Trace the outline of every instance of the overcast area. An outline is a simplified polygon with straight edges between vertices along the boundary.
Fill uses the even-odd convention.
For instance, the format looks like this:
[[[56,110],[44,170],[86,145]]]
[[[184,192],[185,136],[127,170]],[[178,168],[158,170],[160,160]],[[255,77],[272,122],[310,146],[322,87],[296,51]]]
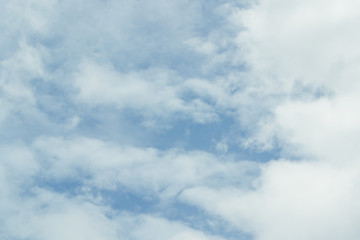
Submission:
[[[38,0],[0,0],[0,239],[9,240],[342,240],[360,240],[360,201],[360,1],[351,0]]]

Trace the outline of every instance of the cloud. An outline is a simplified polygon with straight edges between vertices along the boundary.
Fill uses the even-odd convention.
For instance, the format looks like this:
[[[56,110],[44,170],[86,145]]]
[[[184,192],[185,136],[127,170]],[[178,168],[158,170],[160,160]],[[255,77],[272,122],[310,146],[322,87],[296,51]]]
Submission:
[[[192,150],[177,147],[171,140],[171,127],[176,126],[182,129],[195,129],[199,126],[208,126],[229,116],[236,105],[230,95],[239,87],[234,72],[232,80],[228,80],[228,63],[231,71],[239,65],[234,49],[237,26],[227,18],[239,4],[232,1],[120,1],[20,1],[5,1],[0,11],[0,29],[5,37],[0,39],[0,130],[0,237],[6,239],[215,239],[227,239],[230,230],[222,227],[224,223],[179,200],[178,196],[186,189],[201,186],[217,188],[227,185],[243,187],[258,173],[258,164],[226,154],[225,144],[221,155],[192,146]],[[165,146],[158,146],[155,142],[170,142]]]
[[[0,236],[5,239],[234,239],[245,238],[241,232],[248,232],[250,238],[258,240],[293,239],[358,239],[360,235],[355,223],[359,220],[358,164],[359,120],[358,108],[359,76],[358,26],[360,22],[356,0],[305,1],[265,0],[257,1],[141,1],[19,1],[4,1],[0,14],[0,29],[5,37],[0,40],[0,181]],[[193,143],[208,137],[208,143]],[[185,142],[182,148],[175,142]]]
[[[168,221],[168,220],[156,217],[143,215],[137,216],[132,216],[130,215],[120,219],[120,225],[124,226],[123,233],[125,238],[132,239],[155,239],[153,238],[162,239],[169,239],[176,240],[180,239],[203,240],[219,240],[224,238],[213,236],[207,235],[199,231],[190,228],[178,222]],[[133,225],[137,226],[134,231],[126,231],[125,226],[129,226]]]
[[[359,97],[355,96],[349,95],[343,96],[339,96],[332,99],[322,98],[318,100],[309,102],[292,102],[279,106],[276,112],[276,120],[281,130],[285,142],[300,149],[300,153],[310,155],[322,161],[329,161],[343,165],[352,165],[357,163],[359,154],[357,144],[357,133],[359,129],[357,108],[356,103]]]
[[[40,77],[44,74],[43,71],[43,64],[42,57],[43,53],[41,53],[39,49],[30,46],[24,42],[19,42],[19,49],[9,58],[0,62],[0,67],[1,73],[0,77],[1,89],[2,97],[3,101],[7,101],[14,104],[15,108],[17,103],[19,106],[22,102],[33,105],[35,102],[35,98],[31,89],[29,83],[32,78]]]
[[[357,11],[353,7],[359,4],[352,0],[340,2],[336,1],[296,1],[286,2],[281,0],[275,1],[262,1],[256,6],[250,10],[242,11],[239,16],[248,30],[239,34],[239,41],[248,44],[248,61],[255,71],[273,75],[285,88],[291,88],[295,81],[317,87],[325,85],[333,90],[339,91],[354,83],[354,76],[342,80],[340,85],[339,77],[353,68],[351,62],[355,62],[359,53],[354,47],[359,36],[355,30],[358,20]]]
[[[113,223],[105,215],[105,210],[98,206],[88,203],[80,201],[76,199],[72,200],[53,193],[39,190],[33,198],[23,200],[21,206],[14,209],[16,213],[8,214],[6,224],[3,233],[6,237],[11,238],[44,239],[61,239],[65,238],[70,239],[116,239],[116,230]]]
[[[203,122],[214,121],[217,117],[217,115],[212,107],[200,99],[196,99],[188,101],[182,98],[183,92],[183,88],[181,84],[182,79],[175,73],[167,70],[157,69],[151,69],[141,72],[136,72],[124,74],[118,72],[110,66],[100,66],[94,63],[82,63],[80,69],[75,78],[75,86],[79,91],[77,98],[83,103],[95,106],[100,105],[113,105],[118,109],[133,109],[142,112],[142,115],[149,117],[154,116],[163,117],[167,117],[180,114],[184,116],[189,115],[197,122]]]
[[[360,233],[354,223],[359,219],[359,209],[356,204],[360,195],[355,185],[359,180],[359,172],[353,169],[340,169],[319,163],[307,162],[291,162],[287,160],[271,162],[264,167],[261,177],[257,183],[256,191],[243,191],[231,188],[220,190],[205,188],[195,189],[189,189],[183,192],[181,198],[203,207],[208,211],[227,220],[232,224],[254,234],[255,239],[268,240],[283,238],[300,239],[337,239],[341,237],[348,239],[357,239]]]
[[[141,149],[118,147],[112,144],[90,139],[76,139],[69,141],[58,139],[43,138],[35,143],[32,149],[21,144],[2,146],[0,150],[2,157],[0,164],[1,181],[0,188],[1,193],[0,204],[1,221],[0,235],[5,238],[48,239],[116,239],[120,238],[143,239],[180,239],[184,238],[195,239],[224,239],[210,235],[204,231],[194,229],[181,221],[171,220],[158,215],[135,213],[114,209],[100,192],[107,189],[115,192],[124,187],[142,197],[160,194],[167,198],[174,198],[181,190],[189,185],[198,184],[206,179],[215,177],[219,174],[218,181],[230,172],[223,165],[223,169],[213,167],[215,159],[207,153],[187,153],[182,155],[176,152],[160,153],[154,149],[145,150]],[[53,187],[61,181],[79,181],[77,190],[71,194],[71,187],[66,187],[64,193]],[[242,169],[241,164],[229,163],[228,167]],[[205,170],[205,166],[212,166],[212,169]],[[93,152],[85,151],[92,148]]]
[[[6,220],[0,229],[0,235],[5,238],[48,239],[90,239],[94,240],[99,239],[117,239],[121,238],[130,239],[183,239],[183,237],[196,240],[224,239],[222,238],[208,235],[200,231],[194,230],[180,222],[172,221],[159,217],[147,215],[136,215],[124,212],[120,213],[115,212],[99,202],[95,203],[81,197],[73,198],[69,198],[63,195],[39,189],[32,191],[32,196],[21,197],[21,200],[13,197],[6,203],[2,202],[2,208],[0,208],[2,213],[1,221]]]
[[[246,185],[249,180],[256,173],[257,165],[248,161],[237,162],[230,159],[221,160],[206,152],[197,151],[185,152],[180,149],[173,149],[162,151],[152,148],[139,148],[117,145],[113,143],[87,138],[79,138],[67,139],[42,137],[34,143],[33,147],[38,159],[42,159],[43,175],[50,182],[58,179],[62,180],[71,179],[78,181],[85,186],[114,190],[124,186],[138,193],[164,197],[173,198],[184,189],[199,185],[211,185],[216,187],[229,184],[240,185]]]
[[[249,106],[261,99],[270,99],[267,103],[259,103],[260,114],[252,124],[255,129],[253,137],[245,138],[244,146],[262,150],[279,147],[284,158],[262,164],[262,172],[259,177],[253,181],[253,189],[226,187],[219,189],[203,186],[183,191],[180,198],[224,219],[241,229],[253,234],[254,239],[264,240],[281,239],[359,239],[359,232],[353,223],[358,221],[359,211],[357,205],[359,193],[355,186],[359,182],[357,141],[358,117],[356,104],[359,89],[356,80],[358,76],[357,63],[359,54],[356,50],[358,13],[353,7],[354,1],[290,1],[261,1],[252,8],[238,11],[238,18],[248,30],[239,33],[238,41],[241,46],[246,46],[244,58],[250,68],[249,75],[256,81],[244,91],[249,93],[255,87]],[[268,106],[267,112],[262,106]]]

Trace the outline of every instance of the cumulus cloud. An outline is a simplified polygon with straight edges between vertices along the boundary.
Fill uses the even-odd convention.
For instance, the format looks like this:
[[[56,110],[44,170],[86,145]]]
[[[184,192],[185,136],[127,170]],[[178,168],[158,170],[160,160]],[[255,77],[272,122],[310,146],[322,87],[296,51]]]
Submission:
[[[248,28],[238,35],[239,44],[247,47],[245,58],[258,85],[263,85],[256,89],[262,99],[272,99],[269,108],[255,125],[255,136],[244,140],[245,146],[260,149],[268,149],[274,147],[274,142],[279,146],[285,159],[272,161],[262,165],[262,173],[253,183],[254,190],[231,188],[216,189],[205,187],[188,189],[183,192],[181,198],[227,220],[232,224],[253,234],[255,239],[355,239],[359,238],[359,232],[353,223],[358,221],[359,211],[357,204],[359,196],[356,187],[359,181],[357,135],[358,124],[357,103],[358,88],[357,61],[359,54],[356,50],[357,33],[355,29],[358,21],[357,3],[350,1],[260,1],[253,8],[239,11],[238,19]]]
[[[186,201],[190,201],[203,207],[209,211],[226,219],[231,223],[254,234],[256,239],[277,239],[281,238],[302,239],[337,239],[342,236],[348,239],[357,239],[360,235],[354,223],[358,221],[359,213],[357,203],[359,196],[356,186],[359,180],[359,172],[353,169],[340,169],[320,163],[306,162],[291,162],[287,160],[270,162],[263,169],[262,176],[255,185],[258,185],[255,191],[246,192],[232,188],[219,191],[207,188],[193,189],[186,190],[181,197]]]
[[[355,1],[294,1],[288,2],[280,1],[260,1],[258,5],[251,9],[239,14],[240,18],[248,29],[239,35],[239,41],[248,43],[248,58],[251,65],[256,71],[271,74],[287,88],[292,87],[295,81],[299,81],[303,84],[308,84],[314,87],[325,85],[338,92],[354,83],[354,76],[345,78],[339,81],[340,76],[346,72],[353,72],[353,67],[359,53],[354,47],[359,36],[355,30],[358,20],[358,15]]]

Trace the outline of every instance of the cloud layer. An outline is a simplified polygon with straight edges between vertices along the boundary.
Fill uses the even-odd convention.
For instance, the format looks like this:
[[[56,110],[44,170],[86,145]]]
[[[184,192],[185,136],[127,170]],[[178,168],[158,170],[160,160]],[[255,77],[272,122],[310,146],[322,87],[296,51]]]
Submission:
[[[356,225],[360,217],[359,198],[359,122],[358,106],[360,85],[358,65],[360,54],[358,47],[359,3],[353,0],[307,1],[264,0],[256,1],[151,1],[33,1],[5,1],[0,10],[0,29],[3,36],[0,40],[0,235],[4,239],[231,239],[273,240],[277,239],[358,240],[360,233]]]

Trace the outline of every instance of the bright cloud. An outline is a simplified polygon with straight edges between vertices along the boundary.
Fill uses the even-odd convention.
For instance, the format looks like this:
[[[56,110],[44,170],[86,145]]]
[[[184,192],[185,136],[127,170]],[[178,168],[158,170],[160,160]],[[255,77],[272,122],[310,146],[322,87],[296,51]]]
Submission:
[[[356,225],[360,217],[358,184],[360,115],[358,111],[359,90],[359,35],[357,30],[360,20],[359,3],[353,0],[324,0],[302,1],[295,0],[225,1],[102,1],[98,0],[54,1],[18,1],[3,1],[0,11],[0,53],[0,237],[6,239],[223,239],[264,240],[291,239],[328,240],[335,239],[358,240],[360,233]]]

